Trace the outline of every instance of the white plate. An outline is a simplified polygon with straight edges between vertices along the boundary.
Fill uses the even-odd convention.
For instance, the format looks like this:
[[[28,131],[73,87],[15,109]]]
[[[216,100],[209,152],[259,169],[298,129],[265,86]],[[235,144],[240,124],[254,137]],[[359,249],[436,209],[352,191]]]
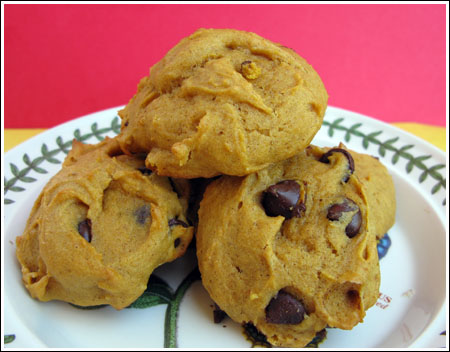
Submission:
[[[110,307],[93,310],[81,310],[63,302],[42,303],[30,298],[21,281],[20,268],[15,256],[15,238],[23,232],[31,207],[46,182],[57,172],[74,137],[93,144],[107,136],[114,136],[120,129],[118,107],[86,116],[58,126],[32,138],[8,152],[3,158],[5,182],[4,195],[4,232],[2,240],[2,296],[4,307],[2,311],[2,328],[4,335],[14,335],[15,339],[3,347],[10,348],[162,348],[166,338],[175,338],[178,348],[243,348],[252,346],[243,334],[241,327],[228,318],[219,324],[214,324],[212,302],[199,281],[185,282],[185,286],[179,285],[195,266],[195,255],[190,251],[187,256],[157,269],[155,274],[167,282],[173,292],[180,286],[187,288],[184,298],[180,289],[178,298],[183,297],[177,307],[177,300],[145,309],[127,309],[117,311]],[[398,203],[396,223],[389,233],[392,244],[385,257],[381,259],[381,293],[377,304],[368,310],[365,321],[350,331],[329,328],[327,338],[319,347],[338,348],[392,347],[446,347],[446,313],[446,159],[442,151],[404,131],[362,115],[329,106],[322,127],[312,143],[322,146],[334,146],[342,141],[351,149],[376,156],[387,166],[394,179]],[[172,309],[176,312],[178,307],[178,318],[165,326],[166,310]]]

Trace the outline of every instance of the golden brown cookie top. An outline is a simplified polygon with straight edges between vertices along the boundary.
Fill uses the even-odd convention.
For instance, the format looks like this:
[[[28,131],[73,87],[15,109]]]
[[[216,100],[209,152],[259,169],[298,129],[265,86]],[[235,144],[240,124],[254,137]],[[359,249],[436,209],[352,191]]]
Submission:
[[[185,178],[210,177],[221,174],[245,175],[260,169],[276,161],[287,159],[305,148],[321,126],[327,103],[328,95],[319,76],[309,64],[292,50],[263,38],[253,33],[227,29],[200,29],[190,36],[183,39],[150,69],[150,75],[140,81],[137,92],[124,109],[118,112],[122,119],[122,129],[119,139],[122,149],[128,152],[149,152],[145,163],[159,174]]]

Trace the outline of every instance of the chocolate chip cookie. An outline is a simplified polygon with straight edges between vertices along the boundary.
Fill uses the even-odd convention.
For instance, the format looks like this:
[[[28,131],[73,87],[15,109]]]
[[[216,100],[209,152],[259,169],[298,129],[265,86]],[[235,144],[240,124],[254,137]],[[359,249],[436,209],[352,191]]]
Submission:
[[[139,297],[147,287],[147,282],[152,271],[161,264],[175,259],[183,254],[192,238],[193,228],[189,226],[185,217],[187,200],[180,200],[167,177],[158,176],[145,167],[144,156],[137,155],[131,156],[123,155],[116,139],[107,139],[96,145],[85,145],[74,140],[73,148],[66,157],[61,170],[48,182],[35,203],[22,236],[17,238],[17,257],[21,265],[24,284],[32,296],[42,301],[60,300],[83,306],[108,304],[118,309],[126,307]]]
[[[376,303],[379,292],[380,276],[375,234],[377,230],[372,212],[379,212],[368,198],[372,195],[357,175],[371,174],[358,169],[365,166],[358,155],[342,146],[332,148],[320,148],[312,146],[292,158],[272,165],[246,177],[223,176],[208,186],[200,206],[198,230],[196,235],[198,260],[203,284],[216,304],[238,323],[252,323],[274,346],[303,347],[313,339],[316,334],[327,326],[350,330],[364,319],[366,310]]]
[[[309,64],[292,50],[263,38],[253,33],[227,29],[201,29],[181,41],[150,69],[150,74],[140,81],[136,94],[119,114],[122,119],[121,133],[119,139],[122,149],[128,153],[147,152],[146,165],[160,175],[184,178],[211,177],[222,174],[243,176],[261,169],[272,163],[292,157],[307,146],[321,126],[326,108],[328,96],[320,77]]]

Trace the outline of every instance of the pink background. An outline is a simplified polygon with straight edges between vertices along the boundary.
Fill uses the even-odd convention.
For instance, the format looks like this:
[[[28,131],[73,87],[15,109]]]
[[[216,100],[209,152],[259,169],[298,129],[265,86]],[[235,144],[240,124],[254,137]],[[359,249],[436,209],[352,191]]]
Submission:
[[[181,39],[201,27],[214,28],[232,28],[250,31],[294,49],[313,66],[322,78],[330,96],[329,105],[345,108],[389,122],[418,122],[446,126],[446,5],[324,5],[236,5],[23,5],[7,4],[4,13],[4,65],[5,128],[46,128],[89,113],[127,103],[135,92],[139,79],[148,74],[149,67],[163,57],[165,53]]]

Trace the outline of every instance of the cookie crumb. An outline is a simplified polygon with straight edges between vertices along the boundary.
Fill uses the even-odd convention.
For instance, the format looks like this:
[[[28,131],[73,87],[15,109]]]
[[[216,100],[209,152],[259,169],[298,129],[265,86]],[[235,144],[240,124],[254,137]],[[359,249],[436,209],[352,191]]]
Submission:
[[[220,307],[216,304],[215,303],[213,314],[214,323],[217,324],[221,323],[227,316],[226,312],[220,309]]]
[[[241,71],[244,77],[248,79],[255,79],[259,77],[261,73],[261,68],[251,61],[243,61],[241,65]]]
[[[415,295],[415,291],[414,289],[410,289],[406,291],[402,294],[402,297],[405,297],[410,298],[414,296]]]
[[[250,300],[254,300],[259,298],[259,296],[257,294],[253,293],[250,295]]]

